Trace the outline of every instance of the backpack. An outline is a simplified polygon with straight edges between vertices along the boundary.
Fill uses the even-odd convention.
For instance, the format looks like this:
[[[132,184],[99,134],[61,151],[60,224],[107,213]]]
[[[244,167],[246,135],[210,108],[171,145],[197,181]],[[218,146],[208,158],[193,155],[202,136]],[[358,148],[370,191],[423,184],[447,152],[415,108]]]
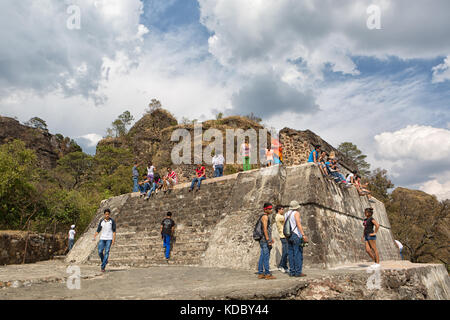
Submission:
[[[260,241],[264,236],[262,230],[262,224],[261,220],[263,216],[264,215],[261,215],[258,220],[256,224],[255,225],[253,233],[253,239],[256,241]]]
[[[290,218],[293,213],[293,211],[289,211],[290,213],[289,217],[286,219],[283,228],[283,233],[286,239],[289,239],[291,237],[292,233],[293,230],[291,229]],[[294,229],[294,231],[296,227],[297,229],[297,224]]]

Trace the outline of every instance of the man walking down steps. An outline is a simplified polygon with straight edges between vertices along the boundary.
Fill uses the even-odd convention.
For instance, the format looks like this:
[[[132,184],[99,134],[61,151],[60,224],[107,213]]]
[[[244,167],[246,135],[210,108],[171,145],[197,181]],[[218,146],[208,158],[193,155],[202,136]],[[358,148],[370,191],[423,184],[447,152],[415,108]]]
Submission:
[[[101,271],[105,273],[106,264],[108,263],[108,259],[111,246],[114,245],[116,236],[116,225],[114,220],[110,217],[110,213],[111,213],[110,209],[104,209],[104,218],[100,221],[96,232],[94,235],[93,242],[100,231],[101,233],[102,231],[98,245],[98,252],[102,263],[101,266]]]

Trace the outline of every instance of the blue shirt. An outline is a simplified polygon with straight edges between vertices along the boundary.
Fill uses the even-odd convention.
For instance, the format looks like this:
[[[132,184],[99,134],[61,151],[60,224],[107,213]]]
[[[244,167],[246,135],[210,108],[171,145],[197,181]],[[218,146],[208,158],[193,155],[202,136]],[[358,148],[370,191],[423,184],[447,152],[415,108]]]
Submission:
[[[132,170],[133,176],[133,177],[137,178],[139,177],[139,173],[136,166],[134,166]]]
[[[316,153],[316,162],[318,159],[318,152],[316,150],[312,150],[314,151],[311,151],[308,161],[309,162],[314,162],[313,154]]]

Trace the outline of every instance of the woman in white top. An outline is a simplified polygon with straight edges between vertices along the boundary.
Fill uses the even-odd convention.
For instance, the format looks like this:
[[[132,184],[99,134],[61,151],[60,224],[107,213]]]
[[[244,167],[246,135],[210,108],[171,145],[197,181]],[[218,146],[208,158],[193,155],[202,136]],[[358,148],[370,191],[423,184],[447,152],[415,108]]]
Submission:
[[[147,175],[150,180],[150,182],[153,182],[154,175],[154,171],[155,167],[152,164],[152,162],[149,162],[147,168]]]

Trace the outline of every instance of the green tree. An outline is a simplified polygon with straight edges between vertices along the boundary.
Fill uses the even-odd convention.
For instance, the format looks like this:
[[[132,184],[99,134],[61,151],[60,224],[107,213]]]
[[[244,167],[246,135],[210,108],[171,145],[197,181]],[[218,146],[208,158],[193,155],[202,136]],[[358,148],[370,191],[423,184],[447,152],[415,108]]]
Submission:
[[[369,167],[370,169],[370,164],[364,160],[368,157],[366,155],[362,154],[362,151],[357,148],[357,146],[350,142],[344,142],[339,145],[338,150],[339,151],[347,158],[351,160],[356,164],[358,172],[362,175],[361,176],[367,177],[368,176],[370,172]]]
[[[41,129],[45,131],[48,131],[47,125],[45,121],[42,119],[38,117],[34,117],[29,120],[30,121],[25,122],[25,125],[35,128]]]
[[[82,152],[73,152],[66,155],[58,161],[58,170],[69,174],[73,182],[72,183],[71,188],[75,188],[84,180],[82,179],[87,179],[90,174],[93,167],[93,157]]]
[[[154,98],[153,98],[149,104],[147,109],[146,112],[150,114],[157,110],[162,108],[162,105],[160,101]]]
[[[21,228],[31,215],[35,215],[39,210],[40,206],[38,199],[38,193],[33,183],[39,176],[35,152],[26,148],[24,142],[19,140],[15,140],[11,142],[0,146],[0,224],[2,228],[13,229]]]
[[[371,172],[367,178],[369,184],[368,187],[374,197],[386,204],[389,200],[389,195],[388,190],[394,188],[394,184],[391,181],[387,176],[387,170],[378,168]]]
[[[133,156],[130,150],[121,148],[116,148],[112,146],[108,145],[105,145],[98,147],[97,152],[94,158],[95,169],[98,175],[111,175],[122,165],[131,166],[133,160]]]
[[[107,131],[107,136],[112,136],[114,133],[115,137],[120,137],[125,136],[128,130],[127,127],[131,124],[134,119],[134,118],[129,111],[124,111],[112,124],[112,128],[108,128]]]

